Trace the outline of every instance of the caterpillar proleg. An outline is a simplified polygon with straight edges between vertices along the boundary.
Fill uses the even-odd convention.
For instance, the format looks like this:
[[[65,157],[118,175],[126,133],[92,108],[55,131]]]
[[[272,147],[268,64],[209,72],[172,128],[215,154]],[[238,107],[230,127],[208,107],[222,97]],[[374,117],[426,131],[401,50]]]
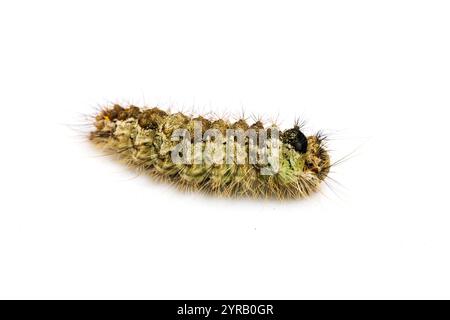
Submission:
[[[90,132],[90,140],[104,151],[115,155],[129,166],[136,168],[154,177],[174,184],[184,190],[199,191],[218,196],[288,199],[304,198],[319,190],[322,181],[327,177],[331,164],[324,137],[320,133],[306,137],[297,123],[293,128],[282,131],[275,125],[265,126],[258,120],[249,125],[244,118],[234,122],[224,119],[208,119],[207,117],[186,115],[180,112],[170,113],[157,108],[141,108],[134,106],[123,107],[117,104],[100,111],[94,118],[95,129]]]

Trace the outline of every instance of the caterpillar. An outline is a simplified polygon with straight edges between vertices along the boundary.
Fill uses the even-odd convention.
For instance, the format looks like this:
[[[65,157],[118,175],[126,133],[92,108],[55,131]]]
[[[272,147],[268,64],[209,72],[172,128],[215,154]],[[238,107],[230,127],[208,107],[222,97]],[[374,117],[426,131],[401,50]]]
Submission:
[[[150,108],[140,108],[133,105],[124,106],[116,104],[100,110],[93,118],[93,128],[89,135],[89,140],[104,152],[114,155],[129,166],[152,176],[158,180],[169,182],[184,190],[205,192],[216,196],[286,199],[297,199],[309,196],[320,189],[321,182],[326,179],[331,166],[329,154],[326,147],[326,139],[320,132],[310,136],[305,136],[298,122],[292,128],[280,131],[277,125],[265,126],[259,118],[249,125],[243,117],[235,122],[225,119],[212,119],[205,116],[193,116],[178,112],[171,113],[156,107]]]

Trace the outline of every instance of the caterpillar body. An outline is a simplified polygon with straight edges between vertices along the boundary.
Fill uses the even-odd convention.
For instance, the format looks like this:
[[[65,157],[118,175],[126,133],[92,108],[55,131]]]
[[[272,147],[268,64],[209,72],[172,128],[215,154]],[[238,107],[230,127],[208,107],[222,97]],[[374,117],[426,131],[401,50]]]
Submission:
[[[266,128],[261,121],[257,120],[250,125],[243,119],[234,122],[224,119],[208,119],[207,117],[186,115],[180,112],[170,113],[157,108],[139,108],[134,105],[123,107],[118,104],[105,108],[95,115],[94,122],[95,128],[90,132],[89,139],[104,151],[115,155],[128,165],[154,177],[174,184],[184,190],[200,191],[219,196],[288,199],[304,198],[319,190],[322,181],[327,177],[331,165],[324,138],[320,133],[306,137],[298,126],[279,132],[276,124]],[[234,154],[229,155],[230,149]],[[236,132],[245,134],[240,136]]]

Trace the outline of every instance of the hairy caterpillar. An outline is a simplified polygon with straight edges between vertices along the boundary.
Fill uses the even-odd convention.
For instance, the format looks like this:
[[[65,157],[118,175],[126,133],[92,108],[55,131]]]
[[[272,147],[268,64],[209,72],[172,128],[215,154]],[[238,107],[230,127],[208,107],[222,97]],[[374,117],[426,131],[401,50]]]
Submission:
[[[243,119],[233,122],[222,119],[211,120],[201,116],[194,117],[180,113],[170,113],[157,108],[139,108],[135,106],[126,106],[114,105],[100,111],[94,118],[95,129],[90,132],[89,139],[103,150],[113,154],[130,166],[143,171],[159,179],[170,182],[185,190],[196,190],[219,196],[289,199],[303,198],[317,191],[322,181],[327,177],[331,164],[323,137],[320,133],[307,137],[302,133],[297,123],[293,128],[278,132],[278,126],[265,127],[259,119],[250,125]]]

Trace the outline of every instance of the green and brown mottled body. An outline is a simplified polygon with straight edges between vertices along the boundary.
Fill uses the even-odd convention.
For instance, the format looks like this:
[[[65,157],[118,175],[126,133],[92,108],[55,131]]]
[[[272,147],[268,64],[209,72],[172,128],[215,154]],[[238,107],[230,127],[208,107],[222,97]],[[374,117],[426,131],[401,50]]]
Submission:
[[[298,126],[280,133],[279,142],[281,146],[279,154],[279,169],[272,175],[261,174],[262,166],[257,163],[224,163],[220,164],[203,162],[190,164],[176,163],[172,161],[171,154],[178,142],[171,139],[175,129],[186,129],[193,138],[195,123],[201,122],[202,134],[208,129],[217,129],[225,136],[227,129],[246,129],[265,130],[269,137],[274,127],[267,128],[259,121],[250,125],[243,119],[233,122],[223,119],[212,120],[202,117],[193,117],[180,113],[169,113],[157,108],[140,108],[133,106],[124,107],[115,105],[102,111],[94,119],[95,130],[90,133],[90,140],[106,152],[116,154],[118,158],[130,166],[159,179],[172,183],[185,190],[200,191],[219,196],[291,199],[306,197],[319,190],[322,181],[326,178],[330,167],[330,159],[322,138],[319,134],[305,137]]]

